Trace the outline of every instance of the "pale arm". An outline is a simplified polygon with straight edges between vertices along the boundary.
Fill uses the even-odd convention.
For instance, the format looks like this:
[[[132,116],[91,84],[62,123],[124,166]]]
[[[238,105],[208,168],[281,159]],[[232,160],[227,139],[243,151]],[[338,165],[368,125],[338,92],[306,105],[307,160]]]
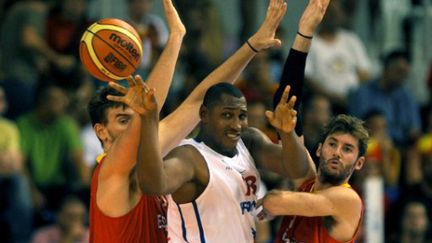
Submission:
[[[182,42],[183,38],[186,33],[186,30],[176,10],[173,5],[172,0],[163,0],[163,4],[167,21],[169,26],[170,32],[166,46],[160,56],[154,67],[150,73],[147,81],[148,85],[156,90],[155,96],[159,105],[159,111],[161,110],[166,99],[170,86],[172,82],[175,68],[181,47]]]
[[[265,196],[262,203],[264,208],[272,215],[296,215],[309,217],[330,216],[337,218],[347,214],[357,215],[359,218],[361,213],[362,207],[361,199],[352,189],[339,186],[333,187],[324,190],[311,193],[309,192],[272,191]]]

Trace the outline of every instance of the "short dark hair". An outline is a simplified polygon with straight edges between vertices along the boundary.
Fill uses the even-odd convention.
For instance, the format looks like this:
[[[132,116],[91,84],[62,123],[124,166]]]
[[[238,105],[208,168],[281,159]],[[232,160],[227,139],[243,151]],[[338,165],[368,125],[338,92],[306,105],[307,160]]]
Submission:
[[[388,53],[382,58],[383,64],[384,69],[388,67],[393,61],[397,59],[402,58],[409,62],[410,60],[408,52],[402,49],[395,49],[397,50],[393,50]]]
[[[211,86],[207,91],[204,97],[203,104],[204,106],[209,108],[216,104],[220,103],[222,101],[222,97],[224,94],[232,96],[239,98],[244,97],[243,93],[238,88],[231,84],[227,83],[218,83],[218,84]]]
[[[325,141],[329,135],[337,133],[346,133],[350,134],[355,137],[358,141],[359,149],[359,157],[365,155],[367,148],[369,137],[369,133],[364,125],[364,121],[352,116],[341,114],[331,119],[329,123],[325,128],[321,136],[321,144]]]
[[[107,95],[121,96],[122,94],[116,90],[108,86],[106,86],[96,91],[95,95],[91,99],[87,107],[90,118],[93,126],[98,123],[106,124],[108,122],[107,115],[107,110],[111,108],[120,107],[126,107],[126,105],[122,103],[108,100]]]

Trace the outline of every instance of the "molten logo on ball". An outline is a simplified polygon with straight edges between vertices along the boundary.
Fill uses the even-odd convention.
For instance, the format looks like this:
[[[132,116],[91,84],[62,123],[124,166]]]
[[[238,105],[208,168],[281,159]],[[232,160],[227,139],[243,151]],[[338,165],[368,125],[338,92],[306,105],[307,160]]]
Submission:
[[[109,38],[111,40],[115,42],[128,51],[135,59],[137,61],[139,60],[140,56],[137,50],[134,48],[133,43],[127,41],[121,38],[121,37],[114,33],[112,33]]]

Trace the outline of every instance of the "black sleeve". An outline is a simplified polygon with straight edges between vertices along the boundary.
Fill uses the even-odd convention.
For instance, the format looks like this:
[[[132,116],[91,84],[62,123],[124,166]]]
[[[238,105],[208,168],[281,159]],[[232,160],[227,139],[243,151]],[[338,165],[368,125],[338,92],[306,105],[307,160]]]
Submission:
[[[294,109],[298,112],[300,118],[300,112],[299,108],[302,102],[303,89],[304,83],[304,73],[307,53],[302,52],[292,49],[291,48],[285,63],[284,68],[279,82],[279,86],[274,95],[273,100],[273,108],[275,108],[279,102],[286,86],[289,85],[291,86],[290,97],[294,95],[298,98],[297,99]],[[298,136],[303,135],[303,128],[301,123],[301,119],[298,119],[295,130]]]

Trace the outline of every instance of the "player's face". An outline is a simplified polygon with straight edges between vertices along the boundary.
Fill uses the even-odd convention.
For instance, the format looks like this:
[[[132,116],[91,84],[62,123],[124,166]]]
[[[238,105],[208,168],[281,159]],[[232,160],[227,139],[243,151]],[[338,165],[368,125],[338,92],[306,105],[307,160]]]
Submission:
[[[244,97],[238,98],[227,95],[222,95],[222,102],[213,106],[208,110],[208,114],[204,117],[203,122],[205,125],[203,129],[206,129],[208,145],[218,152],[227,155],[231,156],[236,153],[236,146],[240,138],[242,130],[248,126],[247,105]]]
[[[107,110],[107,123],[104,125],[99,124],[96,128],[96,132],[99,138],[103,141],[104,149],[108,149],[117,138],[120,135],[126,130],[132,118],[135,113],[132,109],[127,107],[120,106],[118,107],[111,108]]]
[[[317,151],[317,155],[320,159],[319,171],[318,173],[322,183],[328,183],[334,185],[339,185],[347,181],[355,169],[360,169],[365,161],[364,157],[358,157],[359,153],[358,140],[350,134],[342,133],[336,133],[328,136],[322,145],[321,143]]]

